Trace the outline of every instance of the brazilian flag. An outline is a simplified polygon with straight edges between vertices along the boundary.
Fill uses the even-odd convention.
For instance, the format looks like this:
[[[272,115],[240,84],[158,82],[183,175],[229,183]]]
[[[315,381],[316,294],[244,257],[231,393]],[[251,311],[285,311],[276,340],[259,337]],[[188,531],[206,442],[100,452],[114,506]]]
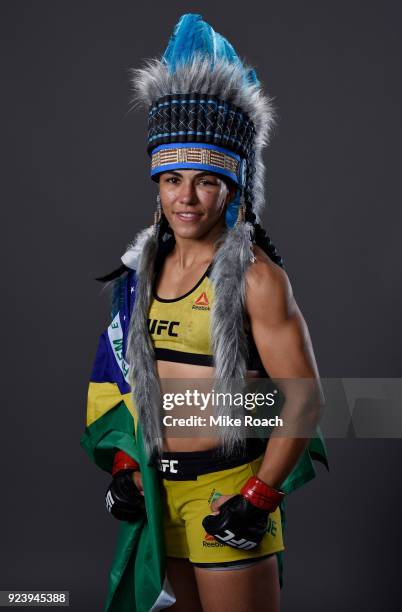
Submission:
[[[111,474],[115,452],[120,449],[125,452],[140,464],[146,508],[146,517],[133,523],[121,522],[116,551],[110,574],[109,587],[105,610],[109,612],[146,612],[164,609],[174,601],[165,578],[165,558],[162,515],[158,479],[154,468],[148,466],[142,441],[141,429],[137,422],[137,417],[131,398],[130,387],[127,380],[128,366],[124,358],[129,319],[135,294],[135,273],[129,273],[115,282],[112,310],[112,320],[107,330],[101,335],[89,384],[88,395],[86,429],[81,441],[82,446],[96,465]]]

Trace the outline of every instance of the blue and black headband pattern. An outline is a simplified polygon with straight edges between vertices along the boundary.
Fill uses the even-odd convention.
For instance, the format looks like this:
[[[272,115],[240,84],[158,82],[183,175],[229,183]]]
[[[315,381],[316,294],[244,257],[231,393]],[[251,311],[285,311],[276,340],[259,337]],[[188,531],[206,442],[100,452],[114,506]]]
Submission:
[[[248,116],[233,104],[207,94],[190,93],[167,95],[162,97],[151,105],[148,117],[148,152],[152,158],[152,167],[151,174],[154,179],[160,172],[182,168],[191,168],[211,171],[226,176],[240,186],[244,183],[244,167],[242,161],[247,159],[254,143],[255,127]]]
[[[242,158],[247,158],[254,141],[255,128],[249,117],[237,107],[216,97],[205,94],[190,93],[188,94],[176,94],[164,96],[151,105],[148,118],[148,152],[159,145],[171,143],[199,142],[218,145],[239,154]]]

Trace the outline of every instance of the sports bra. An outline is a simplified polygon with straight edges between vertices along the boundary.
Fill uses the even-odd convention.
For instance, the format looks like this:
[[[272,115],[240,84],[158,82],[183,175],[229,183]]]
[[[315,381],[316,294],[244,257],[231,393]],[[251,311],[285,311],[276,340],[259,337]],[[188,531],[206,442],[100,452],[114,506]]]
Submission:
[[[204,274],[192,289],[185,294],[177,298],[169,299],[160,298],[156,293],[156,276],[153,288],[153,296],[148,316],[148,327],[155,351],[155,358],[159,360],[207,366],[213,366],[213,358],[210,334],[210,324],[211,310],[214,298],[213,286],[209,277],[212,268],[211,264]],[[248,359],[247,364],[248,370],[256,370],[267,376],[255,345],[252,335],[248,333],[247,338]]]

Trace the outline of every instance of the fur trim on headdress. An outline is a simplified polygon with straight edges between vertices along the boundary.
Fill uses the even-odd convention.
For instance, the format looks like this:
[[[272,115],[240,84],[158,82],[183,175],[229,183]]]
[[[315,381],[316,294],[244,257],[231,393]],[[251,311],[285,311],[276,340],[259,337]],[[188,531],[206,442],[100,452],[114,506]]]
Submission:
[[[128,246],[126,251],[122,257],[121,256],[121,261],[128,267],[134,270],[139,270],[139,260],[143,253],[144,246],[148,240],[148,239],[152,237],[154,230],[153,225],[139,232],[134,239]]]
[[[245,82],[245,71],[248,69],[241,65],[229,63],[223,59],[219,59],[212,68],[209,59],[196,54],[192,59],[191,63],[184,63],[177,66],[175,72],[171,72],[168,66],[162,60],[156,59],[149,60],[144,68],[131,70],[131,81],[133,92],[133,104],[147,107],[158,98],[169,94],[194,92],[214,95],[237,106],[250,117],[256,127],[256,146],[263,146],[268,144],[270,132],[273,126],[274,114],[271,99],[263,94],[259,85]]]
[[[161,395],[159,379],[157,374],[152,343],[148,331],[147,321],[152,291],[155,258],[157,253],[158,244],[154,233],[149,228],[142,232],[134,241],[132,246],[124,256],[127,261],[136,262],[137,272],[137,280],[135,304],[131,316],[127,343],[126,358],[129,364],[129,380],[131,387],[133,399],[143,431],[144,445],[150,458],[155,450],[161,451],[162,445],[161,420]]]
[[[243,379],[246,372],[246,339],[244,331],[245,275],[253,257],[251,248],[250,235],[253,227],[248,223],[243,223],[224,234],[220,247],[215,256],[210,279],[214,287],[214,302],[212,310],[211,338],[215,363],[215,377],[227,383],[232,379]]]
[[[214,375],[216,391],[222,393],[234,393],[238,391],[242,391],[247,369],[247,341],[244,329],[244,321],[246,286],[246,274],[249,266],[254,259],[250,238],[252,227],[250,223],[243,223],[226,232],[222,244],[216,254],[210,279],[214,287],[214,299],[211,316],[211,337],[214,357],[215,371]],[[223,427],[220,432],[222,453],[230,455],[244,442],[244,433],[240,428],[232,427]],[[215,408],[216,416],[241,417],[241,408],[220,403]]]

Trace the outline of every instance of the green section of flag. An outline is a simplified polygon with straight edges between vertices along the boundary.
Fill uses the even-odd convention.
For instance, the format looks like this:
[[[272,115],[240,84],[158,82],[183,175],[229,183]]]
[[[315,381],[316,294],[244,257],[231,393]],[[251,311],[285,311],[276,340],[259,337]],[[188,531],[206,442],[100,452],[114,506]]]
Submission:
[[[326,449],[324,440],[320,428],[317,427],[316,437],[312,438],[297,464],[281,486],[281,490],[287,494],[290,493],[315,477],[316,473],[313,463],[314,460],[321,462],[329,469]]]
[[[134,438],[134,420],[123,400],[118,405],[109,411],[87,428],[81,440],[81,445],[95,463],[102,469],[111,472],[114,456],[117,449],[123,450],[140,464],[147,513],[147,517],[134,523],[121,522],[116,551],[110,574],[108,595],[104,612],[149,612],[161,592],[165,573],[165,557],[162,516],[158,479],[154,468],[148,466],[143,446],[141,431],[138,426],[136,438]]]

